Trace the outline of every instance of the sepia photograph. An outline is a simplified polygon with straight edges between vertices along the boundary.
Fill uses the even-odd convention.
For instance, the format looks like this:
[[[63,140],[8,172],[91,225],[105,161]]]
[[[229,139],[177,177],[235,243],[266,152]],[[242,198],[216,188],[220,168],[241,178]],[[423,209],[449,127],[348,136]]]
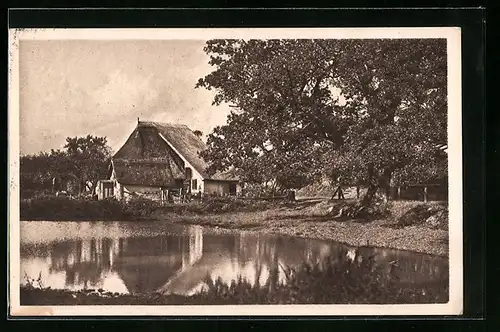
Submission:
[[[180,29],[23,29],[9,31],[9,303],[11,315],[233,315],[430,315],[461,314],[463,306],[462,255],[461,44],[460,28]]]

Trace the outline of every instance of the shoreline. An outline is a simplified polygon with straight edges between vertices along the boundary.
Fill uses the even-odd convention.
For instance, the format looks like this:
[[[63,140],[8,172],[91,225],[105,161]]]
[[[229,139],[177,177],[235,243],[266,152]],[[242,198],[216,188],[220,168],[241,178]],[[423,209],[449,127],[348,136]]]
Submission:
[[[360,242],[356,243],[353,241],[349,242],[344,239],[318,234],[312,236],[306,235],[299,235],[291,233],[286,230],[282,231],[278,230],[273,230],[267,233],[275,235],[295,237],[297,238],[304,239],[330,241],[350,247],[362,247],[378,249],[385,249],[409,252],[410,253],[428,255],[443,258],[448,258],[449,254],[447,250],[428,250],[424,249],[420,250],[411,250],[402,246],[384,245],[375,245],[374,243],[370,242],[363,244]],[[198,225],[206,229],[217,230],[223,229],[230,232],[250,232],[263,234],[267,232],[259,227],[251,228],[244,228],[240,229],[236,228],[231,228],[216,226]],[[166,222],[175,225],[196,225],[192,223],[179,221],[180,222]]]
[[[187,211],[182,212],[159,210],[127,220],[116,218],[104,219],[94,218],[82,218],[78,220],[71,220],[76,222],[94,221],[111,222],[115,221],[132,222],[150,222],[183,225],[197,225],[216,230],[241,231],[247,231],[322,240],[333,241],[355,247],[372,247],[407,251],[443,257],[448,257],[448,230],[429,227],[426,223],[418,222],[408,226],[397,226],[398,219],[412,208],[423,203],[419,202],[394,202],[389,215],[368,221],[358,219],[338,219],[327,210],[339,203],[323,201],[317,201],[311,204],[306,201],[302,201],[289,205],[278,205],[252,211],[244,211],[210,212],[198,213]],[[36,221],[49,221],[48,218],[30,219]],[[431,206],[437,203],[430,203],[424,206]],[[58,220],[63,223],[70,220]]]
[[[300,223],[299,219],[295,224],[285,225],[280,224],[269,227],[268,222],[245,224],[227,223],[217,220],[229,216],[221,215],[189,216],[172,215],[161,219],[145,219],[136,222],[146,221],[176,225],[197,225],[207,229],[219,231],[264,233],[308,239],[331,241],[353,247],[367,247],[383,249],[398,250],[447,258],[449,257],[447,241],[448,237],[448,232],[441,230],[434,230],[420,226],[411,226],[393,229],[386,225],[391,225],[391,220],[378,220],[367,223],[352,220],[339,222],[334,220],[321,222],[312,222]],[[405,239],[418,234],[421,240],[409,242]],[[109,220],[103,221],[101,222],[135,222],[130,220],[113,221]],[[99,220],[79,220],[78,222],[96,222]],[[248,212],[233,213],[232,219],[235,215],[248,214]],[[43,220],[25,220],[28,222],[32,221],[39,222]],[[48,222],[67,222],[67,221],[52,221]],[[199,223],[200,218],[206,219]]]
[[[204,221],[199,221],[200,216],[176,216],[175,218],[159,220],[158,222],[165,222],[169,224],[196,225],[216,230],[221,229],[229,231],[242,231],[260,233],[266,233],[310,239],[332,241],[354,247],[370,247],[374,248],[398,250],[449,258],[448,245],[448,231],[430,229],[424,226],[408,226],[401,228],[390,228],[394,221],[390,219],[381,219],[365,223],[360,221],[353,220],[343,221],[330,220],[320,221],[305,221],[297,218],[291,223],[287,224],[280,220],[264,220],[260,222],[235,222],[234,220],[241,220],[242,215],[249,215],[245,212],[240,212],[227,215],[203,216]],[[222,221],[223,216],[232,220],[228,222]],[[413,238],[413,241],[408,241],[408,238]]]

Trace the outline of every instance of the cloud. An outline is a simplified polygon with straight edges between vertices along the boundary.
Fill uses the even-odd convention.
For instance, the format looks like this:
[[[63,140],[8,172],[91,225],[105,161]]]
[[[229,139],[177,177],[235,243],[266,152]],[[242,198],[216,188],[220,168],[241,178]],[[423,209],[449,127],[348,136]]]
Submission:
[[[99,111],[104,113],[115,110],[119,110],[122,112],[126,112],[131,109],[140,106],[151,104],[154,100],[158,98],[158,91],[151,86],[152,74],[148,76],[138,76],[132,77],[126,74],[119,68],[107,77],[107,82],[92,93],[92,97]]]
[[[207,135],[215,126],[225,123],[229,107],[212,107],[213,92],[202,89],[194,89],[197,80],[213,70],[207,63],[208,59],[203,50],[204,41],[47,41],[23,42],[20,49],[20,107],[21,153],[26,154],[62,147],[66,137],[80,136],[89,134],[107,137],[110,145],[115,149],[120,147],[136,125],[137,117],[146,120],[187,124],[193,130],[198,129]]]

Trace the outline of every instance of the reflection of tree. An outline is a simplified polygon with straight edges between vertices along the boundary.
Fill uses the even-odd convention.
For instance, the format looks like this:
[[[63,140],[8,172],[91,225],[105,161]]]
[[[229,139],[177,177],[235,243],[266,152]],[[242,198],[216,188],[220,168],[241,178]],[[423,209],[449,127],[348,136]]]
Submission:
[[[271,236],[260,234],[241,233],[238,237],[239,242],[237,254],[240,270],[250,262],[254,271],[254,279],[248,282],[255,282],[260,281],[265,271],[271,279],[271,283],[275,284],[283,273],[282,268],[298,266],[305,262],[313,263],[318,262],[327,255],[329,255],[331,246],[320,242],[303,239]]]
[[[242,233],[238,238],[239,243],[237,255],[239,264],[239,269],[242,270],[246,264],[251,263],[254,270],[254,279],[247,281],[254,282],[259,280],[266,270],[272,285],[282,280],[280,276],[285,272],[280,269],[289,267],[293,268],[301,265],[305,262],[314,265],[318,264],[320,268],[324,268],[322,262],[329,257],[335,258],[347,248],[346,246],[329,242],[309,239],[290,238]],[[443,264],[442,260],[426,255],[387,249],[362,247],[357,249],[360,259],[373,258],[376,266],[398,277],[402,282],[419,283],[447,278],[447,264]]]
[[[86,239],[73,242],[65,242],[53,244],[51,250],[51,260],[50,271],[66,271],[66,286],[82,285],[85,287],[95,287],[100,281],[105,273],[109,271],[111,266],[110,261],[110,253],[113,239]]]
[[[443,260],[435,257],[423,254],[402,251],[390,249],[362,247],[357,249],[359,257],[366,259],[372,256],[377,267],[382,269],[396,277],[402,282],[413,283],[424,283],[431,280],[448,279],[448,264],[443,264]]]

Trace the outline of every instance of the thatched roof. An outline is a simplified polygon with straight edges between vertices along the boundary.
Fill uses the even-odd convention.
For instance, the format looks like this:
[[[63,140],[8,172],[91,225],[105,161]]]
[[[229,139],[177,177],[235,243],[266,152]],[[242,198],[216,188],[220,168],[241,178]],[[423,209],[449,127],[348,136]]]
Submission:
[[[156,128],[159,134],[165,138],[193,167],[203,178],[208,178],[209,176],[206,172],[207,163],[199,156],[199,152],[206,149],[206,144],[198,137],[185,125],[170,124],[153,122],[140,122],[139,126]]]
[[[137,160],[115,159],[112,161],[117,180],[122,184],[172,187],[175,186],[176,181],[184,179],[184,174],[180,168],[172,161]]]
[[[153,264],[147,259],[142,259],[138,257],[140,263],[136,264],[132,264],[125,262],[118,264],[115,268],[118,274],[123,281],[129,292],[133,294],[142,294],[154,292],[161,287],[182,268],[182,262],[180,261],[173,264],[163,263]]]
[[[220,173],[210,176],[206,171],[208,165],[203,158],[199,156],[199,153],[207,148],[206,144],[198,137],[194,134],[192,130],[185,125],[172,124],[155,122],[144,122],[140,121],[137,126],[126,142],[113,157],[113,161],[120,160],[128,160],[135,159],[161,161],[173,166],[172,171],[176,174],[174,164],[177,165],[181,173],[183,173],[184,164],[181,158],[177,155],[176,151],[186,160],[190,163],[195,170],[205,179],[232,181],[238,180],[231,172]],[[172,149],[169,144],[174,148]]]

